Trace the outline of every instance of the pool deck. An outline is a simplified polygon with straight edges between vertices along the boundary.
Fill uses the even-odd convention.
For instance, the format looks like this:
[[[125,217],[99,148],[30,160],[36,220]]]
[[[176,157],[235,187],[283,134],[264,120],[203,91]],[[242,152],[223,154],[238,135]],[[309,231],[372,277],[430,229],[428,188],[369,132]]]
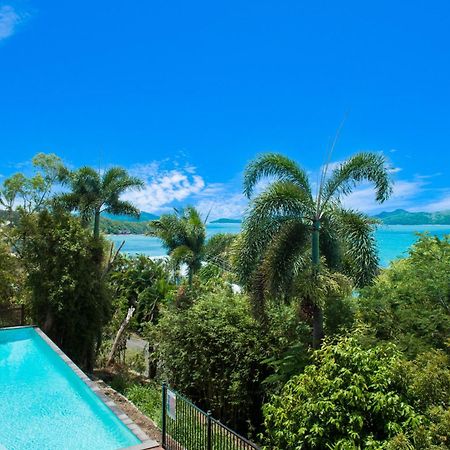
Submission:
[[[160,448],[158,443],[152,439],[149,438],[133,420],[126,415],[115,403],[105,395],[97,384],[93,381],[67,356],[42,330],[36,326],[20,326],[16,327],[1,328],[5,330],[28,328],[33,328],[37,333],[67,365],[95,394],[117,417],[142,443],[129,447],[123,448],[117,450],[145,450],[152,449],[156,450]]]

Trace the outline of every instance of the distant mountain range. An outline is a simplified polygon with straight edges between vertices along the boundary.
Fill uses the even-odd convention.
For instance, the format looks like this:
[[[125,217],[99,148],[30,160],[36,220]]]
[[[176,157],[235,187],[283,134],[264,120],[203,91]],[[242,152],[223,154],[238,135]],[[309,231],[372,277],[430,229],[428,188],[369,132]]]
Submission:
[[[430,213],[428,212],[410,212],[403,209],[398,209],[393,211],[385,212],[380,213],[374,216],[386,225],[450,225],[450,210]],[[159,219],[157,215],[143,211],[139,219],[122,215],[102,214],[101,223],[102,231],[109,234],[145,234],[149,221]],[[241,219],[220,218],[210,222],[213,224],[233,224],[242,223]],[[0,209],[0,220],[8,219],[6,211]]]
[[[450,211],[444,211],[431,213],[425,212],[410,212],[403,209],[399,209],[389,212],[383,212],[374,216],[376,218],[386,225],[450,225]],[[239,219],[233,219],[221,218],[210,222],[213,223],[221,224],[234,223],[240,223],[243,221]]]
[[[450,225],[450,211],[444,211],[431,213],[425,212],[410,212],[403,209],[398,209],[393,211],[380,213],[374,216],[386,225]],[[149,221],[159,219],[157,215],[142,211],[139,219],[121,215],[102,214],[102,227],[104,232],[115,234],[143,234],[147,229],[147,225]],[[213,224],[233,224],[242,223],[241,219],[220,218],[210,222]]]
[[[386,225],[450,225],[450,211],[432,212],[434,213],[424,212],[410,212],[402,209],[398,209],[390,212],[383,212],[375,216],[375,217],[379,219]]]

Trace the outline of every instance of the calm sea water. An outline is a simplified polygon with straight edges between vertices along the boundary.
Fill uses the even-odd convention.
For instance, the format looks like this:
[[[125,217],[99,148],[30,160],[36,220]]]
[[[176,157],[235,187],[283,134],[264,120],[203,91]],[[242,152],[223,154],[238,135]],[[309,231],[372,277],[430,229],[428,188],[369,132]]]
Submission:
[[[409,248],[418,238],[417,233],[422,233],[426,232],[441,237],[445,235],[450,235],[450,225],[417,225],[413,226],[405,225],[380,226],[376,232],[376,237],[380,258],[381,265],[384,267],[388,266],[391,261],[406,256]],[[166,252],[159,239],[142,235],[130,235],[126,236],[110,235],[107,237],[118,246],[122,241],[126,241],[122,252],[130,254],[144,254],[150,256],[158,256],[165,255]],[[208,237],[218,233],[238,233],[240,229],[241,224],[208,224],[207,229]]]

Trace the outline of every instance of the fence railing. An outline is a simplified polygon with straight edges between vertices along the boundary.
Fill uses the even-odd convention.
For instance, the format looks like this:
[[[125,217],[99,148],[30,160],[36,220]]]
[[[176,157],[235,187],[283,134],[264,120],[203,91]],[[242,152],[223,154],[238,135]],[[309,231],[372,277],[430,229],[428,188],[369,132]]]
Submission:
[[[0,328],[4,327],[21,326],[25,324],[25,316],[24,305],[20,305],[16,306],[12,306],[4,307],[0,306]]]
[[[217,420],[212,417],[210,412],[204,412],[187,399],[175,391],[171,389],[165,384],[163,384],[162,391],[162,447],[167,450],[261,450],[258,446],[238,434]]]

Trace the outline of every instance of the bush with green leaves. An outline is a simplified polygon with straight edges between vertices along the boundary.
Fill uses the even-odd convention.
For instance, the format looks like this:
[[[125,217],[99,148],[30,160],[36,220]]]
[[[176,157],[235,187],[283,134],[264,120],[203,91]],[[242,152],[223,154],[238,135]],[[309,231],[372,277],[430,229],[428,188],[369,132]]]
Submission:
[[[117,330],[126,315],[128,308],[133,305],[136,309],[130,327],[138,332],[147,322],[155,322],[158,317],[160,304],[166,302],[172,297],[175,286],[173,282],[167,261],[163,260],[155,260],[143,255],[132,257],[118,255],[115,261],[113,269],[110,273],[108,278],[112,294],[115,320],[113,320],[113,331]]]
[[[103,277],[103,242],[92,238],[91,234],[82,226],[79,219],[66,213],[45,210],[37,214],[22,215],[15,231],[19,253],[27,272],[27,283],[31,293],[31,310],[33,321],[38,325],[77,363],[89,370],[92,369],[95,352],[101,339],[102,328],[110,318],[110,300]]]
[[[409,257],[395,262],[380,274],[373,285],[363,290],[359,299],[359,314],[361,321],[367,325],[369,340],[371,344],[381,341],[390,341],[396,343],[410,358],[422,352],[434,349],[449,350],[448,342],[450,334],[450,238],[446,237],[442,239],[427,235],[423,235],[411,249]]]
[[[420,431],[427,423],[427,419],[415,403],[408,388],[408,376],[401,376],[401,369],[403,362],[401,354],[393,345],[378,346],[368,349],[363,348],[355,337],[345,337],[335,344],[326,343],[314,354],[314,363],[306,367],[304,373],[292,378],[285,386],[279,395],[274,396],[264,409],[266,432],[266,448],[271,450],[348,449],[428,448],[426,432],[421,435]]]
[[[246,297],[234,295],[226,291],[200,297],[189,309],[168,308],[162,316],[152,336],[162,377],[168,380],[173,387],[179,390],[205,409],[211,409],[216,416],[235,426],[238,420],[244,420],[252,415],[252,410],[259,409],[258,401],[261,397],[260,384],[264,376],[260,362],[265,352],[263,343],[260,338],[258,324],[251,316],[249,304]]]
[[[23,291],[24,273],[18,257],[13,252],[12,248],[5,242],[0,241],[0,307],[22,302],[23,298]]]
[[[158,325],[150,330],[150,342],[156,350],[154,356],[158,362],[160,375],[171,385],[206,410],[210,409],[214,415],[233,427],[245,433],[253,427],[257,428],[261,422],[261,404],[268,386],[262,383],[272,371],[266,361],[269,356],[279,355],[300,337],[297,332],[298,322],[295,312],[287,307],[279,309],[271,315],[271,327],[263,330],[260,324],[252,316],[250,303],[247,296],[233,294],[230,289],[223,289],[203,294],[188,308],[167,307],[159,321]]]

